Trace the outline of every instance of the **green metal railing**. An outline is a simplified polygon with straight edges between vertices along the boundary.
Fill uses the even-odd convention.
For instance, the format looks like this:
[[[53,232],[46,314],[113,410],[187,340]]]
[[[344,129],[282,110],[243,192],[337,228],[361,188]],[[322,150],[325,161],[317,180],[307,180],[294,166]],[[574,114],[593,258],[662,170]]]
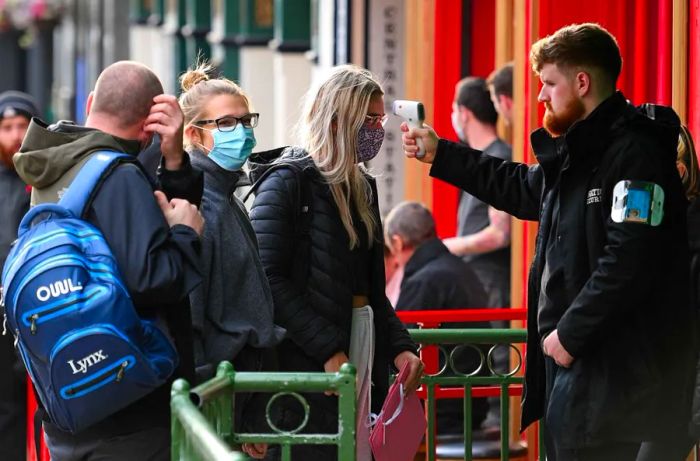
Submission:
[[[350,364],[342,365],[340,371],[334,374],[318,373],[293,373],[263,372],[257,373],[235,372],[230,362],[222,362],[218,367],[216,377],[190,390],[187,382],[181,379],[174,382],[171,396],[172,426],[172,444],[171,459],[176,460],[222,460],[235,461],[249,459],[242,454],[231,451],[230,446],[236,444],[262,442],[280,445],[282,461],[291,460],[291,446],[297,444],[314,444],[337,445],[339,459],[353,460],[355,456],[355,368]],[[247,433],[235,434],[233,428],[233,392],[267,392],[274,393],[267,406],[266,413],[267,420],[274,433],[259,434]],[[309,405],[298,392],[320,392],[337,391],[339,412],[338,432],[334,434],[299,434],[306,424],[309,413]],[[299,427],[284,431],[275,426],[269,413],[275,400],[285,395],[291,395],[300,401],[305,411],[305,418]]]
[[[436,460],[436,427],[435,423],[436,407],[436,389],[463,387],[464,394],[463,404],[464,416],[464,460],[472,460],[473,433],[472,414],[472,391],[474,387],[496,386],[500,387],[500,427],[501,437],[500,446],[501,460],[505,461],[509,459],[510,442],[510,413],[509,388],[522,385],[524,380],[522,376],[516,376],[524,364],[520,350],[513,345],[526,342],[526,330],[520,329],[422,329],[409,330],[413,339],[421,345],[421,355],[426,365],[426,374],[422,381],[424,390],[421,392],[426,400],[426,411],[428,423],[426,447],[427,459],[432,461]],[[508,371],[499,372],[495,369],[493,356],[498,347],[508,347],[516,358],[515,365]],[[480,363],[474,370],[459,370],[455,363],[455,354],[466,349],[472,349],[479,355]],[[437,366],[439,355],[443,357],[444,366]],[[485,355],[480,345],[489,345],[488,351]],[[449,353],[445,349],[446,344],[455,348]]]
[[[172,460],[223,460],[236,461],[248,458],[240,453],[233,452],[230,447],[236,444],[262,442],[281,445],[282,460],[291,460],[291,446],[297,444],[334,444],[338,446],[338,460],[349,461],[355,460],[355,368],[350,364],[343,365],[339,373],[236,373],[229,362],[222,362],[218,368],[216,377],[190,390],[184,379],[174,382],[171,401],[172,415]],[[432,461],[436,459],[435,419],[436,395],[448,388],[462,388],[464,392],[464,451],[466,460],[472,460],[472,391],[473,387],[496,386],[500,389],[501,460],[509,460],[510,410],[509,389],[523,385],[523,376],[518,376],[523,364],[521,353],[514,345],[526,342],[526,331],[519,329],[423,329],[409,331],[414,340],[421,345],[421,354],[427,366],[420,393],[425,397],[428,426],[426,445],[427,459]],[[273,434],[233,433],[233,392],[263,392],[274,393],[267,406],[266,417]],[[331,390],[339,393],[339,411],[338,432],[334,434],[300,434],[308,417],[309,405],[298,392],[320,392]],[[270,410],[275,400],[282,395],[291,395],[300,401],[305,410],[306,417],[299,427],[285,431],[276,427],[270,417]],[[472,348],[479,354],[480,364],[476,370],[457,370],[453,359],[459,348]],[[497,347],[509,347],[517,359],[513,369],[501,374],[493,367],[493,354]],[[443,351],[445,364],[437,370],[439,351]],[[540,430],[540,460],[544,459],[542,439]],[[477,345],[489,345],[486,353]],[[455,349],[448,354],[445,345]],[[482,376],[487,369],[490,376]]]

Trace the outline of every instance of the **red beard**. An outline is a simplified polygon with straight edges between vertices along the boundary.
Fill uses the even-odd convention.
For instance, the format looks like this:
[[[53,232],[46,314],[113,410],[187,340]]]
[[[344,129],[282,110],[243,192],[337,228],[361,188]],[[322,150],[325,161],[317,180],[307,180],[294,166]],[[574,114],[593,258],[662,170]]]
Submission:
[[[7,169],[14,170],[14,166],[12,158],[15,152],[8,152],[0,146],[0,163],[4,164]]]
[[[543,119],[543,126],[551,136],[558,137],[562,135],[577,121],[582,118],[585,113],[585,108],[581,100],[573,97],[567,104],[565,108],[555,114],[552,109],[550,103],[544,102],[546,110]]]

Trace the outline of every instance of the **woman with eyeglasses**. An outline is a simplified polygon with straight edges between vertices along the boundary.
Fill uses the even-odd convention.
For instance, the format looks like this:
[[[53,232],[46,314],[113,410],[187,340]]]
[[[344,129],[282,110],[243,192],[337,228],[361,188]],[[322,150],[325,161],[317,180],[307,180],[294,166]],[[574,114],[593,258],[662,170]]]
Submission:
[[[378,155],[384,137],[385,107],[382,89],[368,70],[348,65],[336,67],[318,89],[309,93],[299,126],[301,146],[276,151],[257,155],[251,169],[256,195],[250,216],[260,245],[260,255],[273,292],[276,322],[287,330],[286,339],[277,347],[280,370],[285,371],[337,372],[342,364],[349,361],[357,368],[357,461],[371,460],[369,441],[369,412],[379,414],[388,389],[390,368],[408,365],[410,373],[406,389],[410,393],[417,388],[423,366],[416,354],[416,347],[386,299],[382,233],[375,180],[362,164]],[[311,393],[303,395],[310,405],[309,419],[302,433],[334,433],[338,431],[337,396]],[[304,445],[292,447],[292,459],[335,460],[338,454],[334,446]],[[284,430],[293,430],[301,425],[305,412],[298,403],[291,399],[284,404],[277,426]]]
[[[211,68],[205,63],[183,74],[181,78],[182,93],[179,99],[185,118],[184,139],[192,164],[204,172],[204,190],[201,208],[205,221],[205,228],[202,237],[202,262],[203,284],[191,294],[192,318],[195,337],[195,363],[199,380],[204,380],[213,376],[217,365],[224,360],[232,362],[236,371],[261,371],[272,347],[280,341],[285,332],[273,323],[273,301],[268,282],[258,256],[257,240],[244,207],[234,194],[238,181],[246,175],[241,169],[251,153],[256,143],[254,132],[259,115],[251,111],[250,101],[241,88],[226,78],[209,78]],[[257,431],[263,427],[265,408],[260,395],[236,395],[235,415],[238,431],[244,423],[246,431]],[[263,458],[266,448],[265,444],[244,444],[243,450],[255,458]]]

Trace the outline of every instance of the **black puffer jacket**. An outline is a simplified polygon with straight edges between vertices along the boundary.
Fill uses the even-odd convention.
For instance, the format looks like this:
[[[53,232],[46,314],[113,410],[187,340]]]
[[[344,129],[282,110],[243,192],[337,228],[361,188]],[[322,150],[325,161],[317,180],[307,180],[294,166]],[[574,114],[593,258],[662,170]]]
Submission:
[[[685,208],[686,203],[675,164],[679,125],[664,127],[641,115],[618,93],[603,101],[587,118],[573,125],[558,143],[541,130],[532,133],[531,143],[540,164],[530,166],[496,159],[442,140],[430,174],[456,185],[492,205],[522,219],[539,221],[537,244],[528,285],[528,351],[522,421],[524,427],[547,414],[548,428],[563,447],[591,446],[605,440],[644,441],[669,431],[680,431],[688,420],[696,344],[695,315],[688,306],[688,255]],[[557,242],[565,256],[562,314],[557,323],[560,342],[575,359],[570,369],[559,368],[549,401],[545,407],[545,372],[538,328],[538,303],[547,237],[553,225],[552,208],[560,179]],[[665,193],[664,218],[659,226],[612,222],[611,213],[614,186],[621,180],[650,181],[662,187]],[[568,151],[569,166],[560,165]]]
[[[275,323],[287,329],[287,337],[278,347],[280,369],[286,371],[323,371],[323,364],[339,350],[348,354],[352,311],[352,300],[349,241],[330,191],[313,162],[301,149],[287,149],[282,156],[283,162],[296,162],[304,171],[298,175],[291,167],[275,167],[256,186],[256,196],[250,215],[259,243],[260,256],[271,286],[275,307]],[[415,351],[415,346],[385,297],[383,252],[381,228],[378,228],[371,251],[370,302],[373,309],[376,335],[372,400],[373,411],[379,412],[388,388],[390,367],[396,355],[406,350]],[[311,244],[309,254],[300,254],[299,249],[310,247],[300,242],[296,231],[296,221],[300,216],[302,190],[297,182],[298,177],[307,182],[311,196],[309,236]],[[250,160],[252,180],[257,181],[270,166],[269,162],[278,152],[259,154]],[[337,407],[336,397],[321,397],[331,416]],[[294,283],[298,278],[294,271],[304,267],[308,268],[308,277],[305,284]],[[371,181],[373,192],[373,209],[379,223],[376,184]],[[329,429],[337,429],[337,418],[333,424]]]

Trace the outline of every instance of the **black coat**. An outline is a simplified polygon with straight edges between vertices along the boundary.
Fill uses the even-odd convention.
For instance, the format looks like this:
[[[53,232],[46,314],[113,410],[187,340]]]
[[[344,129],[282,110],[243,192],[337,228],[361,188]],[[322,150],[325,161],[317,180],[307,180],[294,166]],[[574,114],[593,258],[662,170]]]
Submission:
[[[426,310],[480,308],[486,307],[488,297],[474,271],[459,257],[451,253],[441,240],[434,238],[420,244],[405,265],[400,294],[396,306],[396,311],[409,310]],[[463,434],[463,406],[460,401],[449,399],[437,400],[437,426],[440,434],[452,433]],[[445,354],[454,354],[454,371],[462,373],[471,373],[481,365],[483,369],[477,376],[491,376],[486,363],[482,364],[479,354],[469,346],[459,348],[453,353],[454,347],[445,347]],[[472,426],[478,428],[485,419],[489,408],[487,398],[472,399]],[[490,328],[489,322],[475,322],[463,323],[458,322],[443,325],[443,328]],[[454,376],[453,370],[448,366],[442,376]],[[485,358],[489,352],[488,344],[480,348]],[[440,353],[440,368],[445,364],[445,356]]]
[[[396,311],[406,310],[461,309],[472,307],[485,307],[487,296],[482,285],[473,270],[459,257],[453,255],[439,239],[431,239],[418,246],[413,254],[406,264],[402,281],[400,295],[396,305]],[[473,328],[485,326],[470,324]]]
[[[690,310],[687,295],[688,250],[686,236],[685,200],[675,164],[678,126],[662,126],[637,113],[619,92],[599,105],[586,119],[575,124],[558,144],[542,128],[532,134],[531,142],[540,165],[530,166],[491,158],[442,140],[430,174],[452,183],[520,219],[540,221],[535,257],[531,267],[528,289],[528,351],[522,421],[523,428],[546,414],[550,433],[565,447],[591,446],[603,440],[640,440],[678,429],[687,421],[695,344],[694,313]],[[557,325],[560,341],[575,359],[570,369],[559,371],[546,409],[544,363],[537,326],[538,302],[544,259],[544,240],[549,233],[553,186],[561,178],[558,244],[563,245],[565,305]],[[654,182],[665,191],[664,220],[656,227],[633,223],[614,223],[610,217],[614,185],[624,179]],[[560,169],[558,148],[568,149],[569,165]],[[593,189],[600,189],[600,200],[588,200]]]
[[[13,346],[14,337],[10,334],[0,337],[0,366],[5,372],[0,375],[0,459],[5,459],[10,461],[24,459],[25,443],[25,419],[26,371]],[[0,161],[0,219],[0,271],[3,266],[12,243],[17,237],[17,232],[20,221],[29,208],[30,194],[25,184],[14,171],[8,168]]]
[[[352,297],[349,240],[329,188],[310,158],[306,157],[299,161],[304,170],[299,177],[292,168],[278,168],[266,175],[256,187],[256,196],[250,215],[259,243],[260,258],[270,282],[275,308],[275,323],[287,329],[287,337],[277,348],[281,371],[323,371],[324,363],[339,350],[348,353],[352,312]],[[374,311],[376,338],[373,372],[372,411],[379,413],[388,389],[390,368],[396,355],[404,351],[415,351],[415,345],[392,309],[385,295],[383,252],[381,227],[378,227],[371,250],[370,285],[369,301]],[[298,177],[305,181],[310,188],[311,202],[309,234],[311,245],[306,247],[295,232],[295,221],[299,218],[301,205]],[[328,430],[337,430],[337,398],[316,395],[310,398],[311,404],[325,407],[326,415],[316,420]],[[295,283],[298,267],[309,268],[305,284]],[[371,181],[373,193],[372,208],[378,223],[379,217],[375,182]],[[257,180],[268,165],[254,165],[252,179]],[[311,247],[306,255],[297,250]],[[291,154],[291,150],[284,155],[303,155],[300,151]],[[316,417],[312,408],[310,426]]]
[[[688,233],[690,253],[690,299],[691,305],[697,314],[700,315],[700,200],[696,198],[690,205],[688,209]],[[700,357],[698,357],[696,369],[696,379],[692,409],[692,416],[690,428],[691,433],[695,439],[700,439]]]

